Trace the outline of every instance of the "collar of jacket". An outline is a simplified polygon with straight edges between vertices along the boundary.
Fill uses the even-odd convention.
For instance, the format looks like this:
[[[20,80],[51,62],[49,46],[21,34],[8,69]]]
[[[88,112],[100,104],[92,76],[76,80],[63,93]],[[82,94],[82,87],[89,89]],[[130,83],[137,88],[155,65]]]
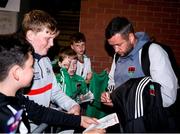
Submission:
[[[37,58],[38,62],[41,58],[46,57],[46,55],[44,56],[40,55],[36,53],[33,54],[35,55],[33,55],[36,60]]]

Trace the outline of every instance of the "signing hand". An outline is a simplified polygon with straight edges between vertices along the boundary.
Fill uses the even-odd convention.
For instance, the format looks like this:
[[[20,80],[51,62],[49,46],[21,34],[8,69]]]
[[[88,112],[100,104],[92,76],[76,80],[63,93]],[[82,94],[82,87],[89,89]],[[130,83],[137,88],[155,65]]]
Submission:
[[[101,95],[101,102],[105,105],[109,106],[113,106],[112,100],[111,100],[109,92],[103,92]]]

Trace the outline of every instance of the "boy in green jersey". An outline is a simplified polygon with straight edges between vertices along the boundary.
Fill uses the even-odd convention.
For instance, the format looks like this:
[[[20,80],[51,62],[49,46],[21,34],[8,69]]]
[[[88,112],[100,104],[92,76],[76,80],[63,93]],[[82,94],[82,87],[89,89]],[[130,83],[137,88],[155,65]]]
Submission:
[[[69,47],[65,47],[63,50],[62,48],[58,56],[59,59],[58,64],[60,68],[60,69],[59,73],[56,74],[56,78],[58,83],[63,91],[70,97],[74,100],[79,103],[84,99],[83,95],[87,93],[88,91],[87,85],[84,79],[80,76],[75,74],[77,67],[77,56],[76,52]]]

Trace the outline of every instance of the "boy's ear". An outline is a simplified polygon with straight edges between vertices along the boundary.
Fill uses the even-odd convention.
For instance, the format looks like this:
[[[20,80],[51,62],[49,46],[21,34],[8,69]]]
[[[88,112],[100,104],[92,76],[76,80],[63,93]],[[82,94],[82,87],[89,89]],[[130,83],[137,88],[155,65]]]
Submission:
[[[29,41],[33,40],[34,34],[35,33],[31,30],[29,30],[28,32],[27,30],[26,37],[28,41],[29,39]]]
[[[135,39],[135,37],[133,33],[129,33],[129,42],[130,40],[131,44],[135,44],[133,43]]]
[[[62,62],[58,61],[59,68],[60,67],[62,67]]]
[[[73,46],[74,45],[71,45],[71,49],[74,49]]]
[[[20,66],[16,65],[11,68],[12,76],[16,81],[19,81],[20,75],[21,71],[20,73],[21,69]]]

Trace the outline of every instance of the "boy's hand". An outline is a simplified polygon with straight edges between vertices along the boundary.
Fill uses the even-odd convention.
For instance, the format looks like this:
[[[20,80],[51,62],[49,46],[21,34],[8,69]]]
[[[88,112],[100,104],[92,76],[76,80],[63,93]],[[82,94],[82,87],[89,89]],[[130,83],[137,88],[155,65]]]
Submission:
[[[85,128],[89,127],[91,124],[98,124],[98,122],[96,118],[93,118],[85,116],[81,116],[81,122],[80,126],[84,127]]]
[[[103,92],[101,95],[101,102],[105,105],[109,106],[113,106],[112,100],[111,100],[109,92]]]
[[[92,72],[89,72],[86,77],[86,83],[89,83],[92,78]]]
[[[104,71],[108,72],[107,73],[108,75],[110,71],[109,68],[105,68]]]
[[[83,134],[105,134],[106,132],[106,130],[105,129],[95,128],[94,129],[86,131],[87,132],[83,132]]]
[[[68,112],[69,114],[80,115],[80,106],[78,105],[74,105]]]
[[[67,70],[69,68],[71,61],[69,58],[65,58],[62,62],[58,62],[59,66],[62,67],[66,68]]]

